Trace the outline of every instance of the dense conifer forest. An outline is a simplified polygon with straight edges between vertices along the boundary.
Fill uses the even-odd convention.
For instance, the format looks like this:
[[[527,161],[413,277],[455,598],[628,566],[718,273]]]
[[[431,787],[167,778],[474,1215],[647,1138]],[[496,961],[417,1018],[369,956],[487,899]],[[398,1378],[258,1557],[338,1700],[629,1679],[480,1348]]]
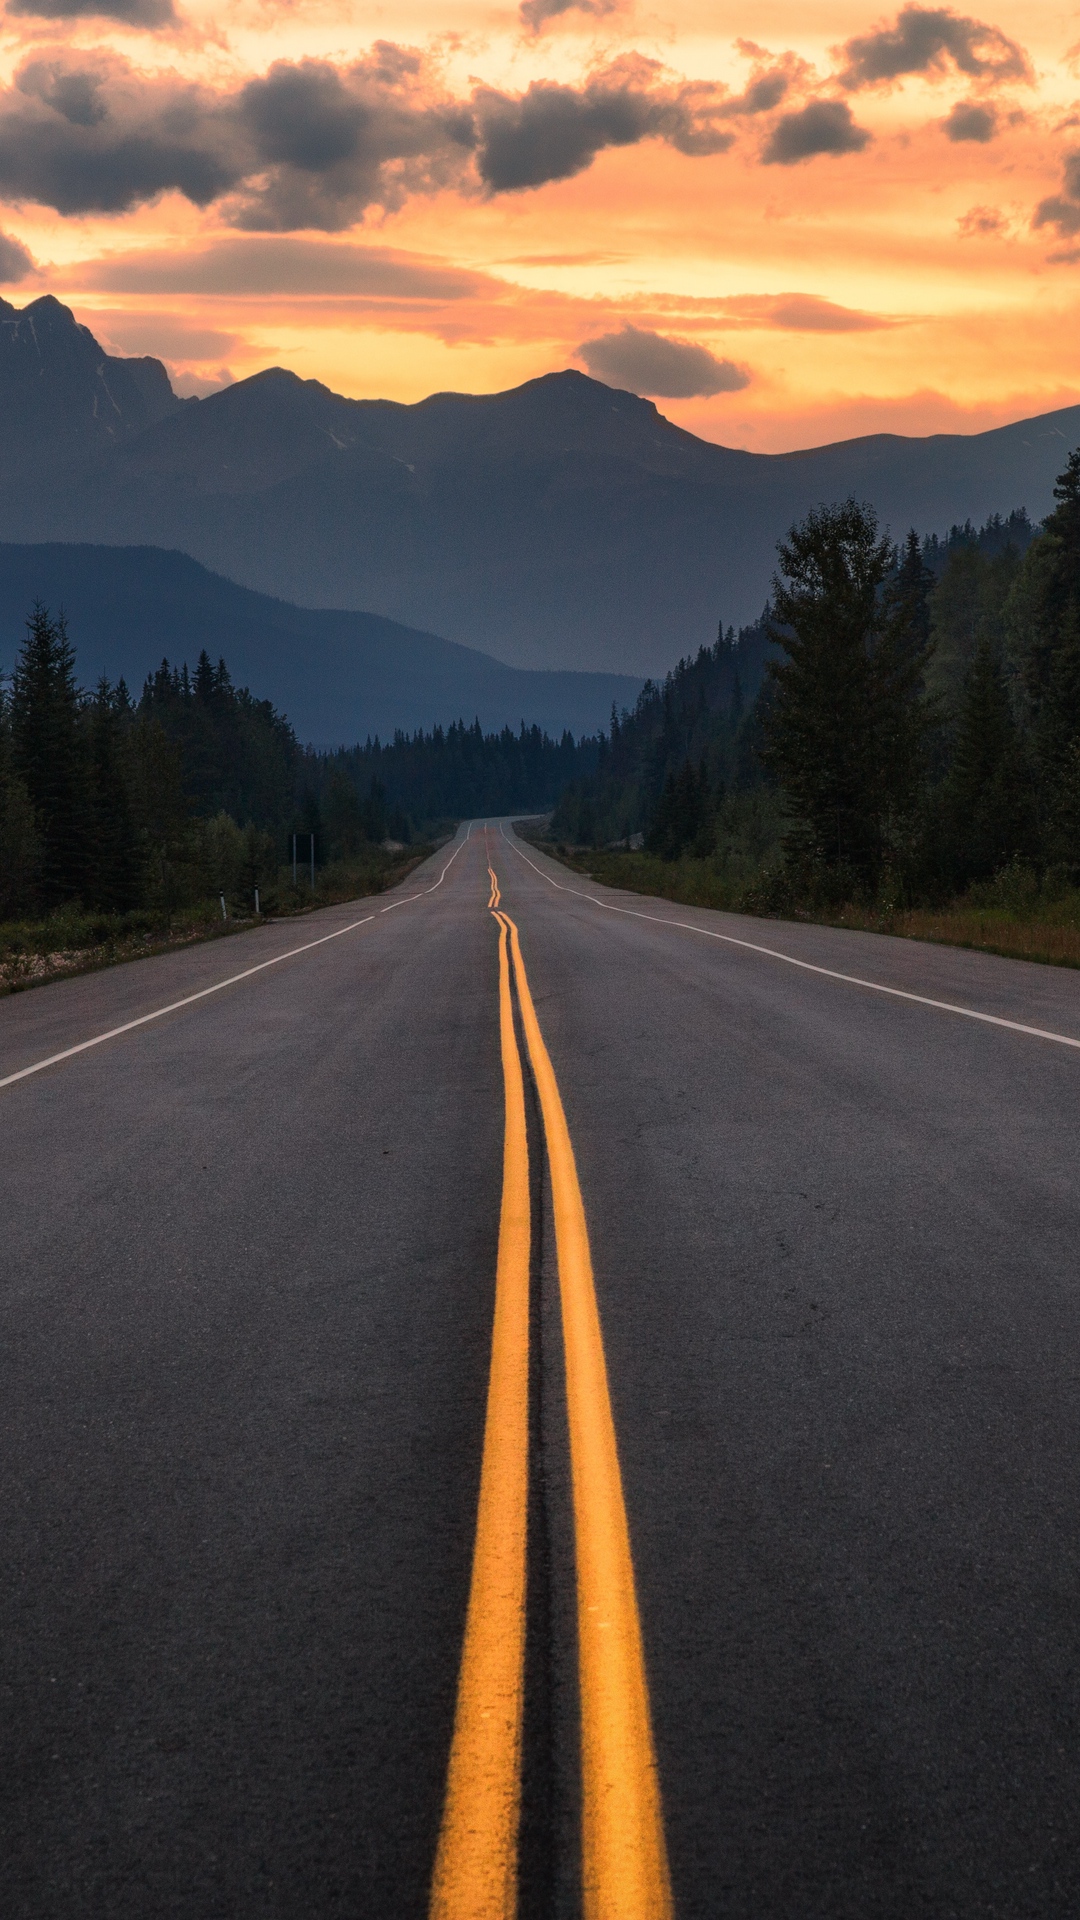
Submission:
[[[1080,883],[1080,454],[1072,454],[1056,490],[1057,506],[1039,530],[1020,512],[895,547],[868,507],[849,501],[815,510],[781,543],[772,599],[760,621],[684,660],[595,739],[554,741],[534,727],[489,734],[465,722],[323,754],[301,746],[288,720],[202,653],[193,670],[163,661],[134,696],[124,683],[81,689],[65,620],[35,607],[9,684],[0,694],[0,920],[81,911],[165,914],[221,895],[241,903],[286,881],[293,834],[306,865],[312,834],[317,867],[372,879],[380,857],[470,816],[553,810],[551,838],[578,848],[618,850],[662,866],[691,862],[711,901],[764,910],[833,908],[842,901],[938,903],[1005,876],[1030,892]]]
[[[266,701],[233,684],[226,663],[201,654],[193,671],[163,661],[135,697],[123,682],[86,691],[78,684],[75,649],[64,620],[39,605],[32,614],[9,686],[0,701],[0,920],[46,915],[74,907],[118,916],[145,909],[168,914],[206,899],[251,904],[257,886],[268,899],[287,867],[294,833],[306,868],[312,833],[318,870],[346,863],[370,877],[384,842],[407,844],[466,815],[549,807],[569,777],[595,763],[596,743],[554,742],[536,728],[490,734],[463,723],[328,754],[302,748],[289,722]]]
[[[578,847],[638,847],[661,862],[697,861],[716,883],[709,896],[752,907],[835,906],[846,900],[939,903],[1004,874],[1023,890],[1075,887],[1080,878],[1080,454],[1073,453],[1056,489],[1057,507],[1037,531],[1023,512],[896,547],[879,529],[873,511],[852,501],[814,511],[781,544],[771,603],[760,622],[683,661],[662,685],[646,685],[633,712],[616,716],[598,745],[596,770],[569,783],[552,818],[551,837]]]

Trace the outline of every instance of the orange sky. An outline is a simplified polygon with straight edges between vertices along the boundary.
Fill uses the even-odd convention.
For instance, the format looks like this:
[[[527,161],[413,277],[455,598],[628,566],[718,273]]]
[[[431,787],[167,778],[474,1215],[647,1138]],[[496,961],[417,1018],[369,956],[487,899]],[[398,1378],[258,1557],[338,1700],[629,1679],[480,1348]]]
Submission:
[[[200,391],[277,362],[349,394],[414,399],[436,389],[491,391],[568,364],[653,395],[668,417],[724,443],[773,451],[873,430],[972,430],[1080,399],[1080,10],[1012,1],[977,10],[730,0],[525,1],[520,7],[415,0],[378,4],[299,0],[114,0],[116,18],[85,13],[83,0],[8,0],[0,122],[0,260],[6,297],[20,304],[48,289],[68,301],[113,351],[159,353],[183,391]]]

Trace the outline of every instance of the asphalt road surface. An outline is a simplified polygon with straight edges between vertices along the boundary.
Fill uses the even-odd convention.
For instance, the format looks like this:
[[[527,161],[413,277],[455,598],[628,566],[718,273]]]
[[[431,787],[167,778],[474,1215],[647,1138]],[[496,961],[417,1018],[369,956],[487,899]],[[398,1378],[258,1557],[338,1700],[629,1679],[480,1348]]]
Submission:
[[[1080,974],[915,943],[698,911],[605,891],[549,862],[497,823],[475,825],[392,895],[38,990],[1,1002],[0,1908],[6,1920],[507,1917],[598,1920],[787,1916],[1072,1916],[1080,1911],[1080,1044]],[[479,1575],[481,1470],[496,1549],[524,1574],[519,1690],[491,1737],[515,1775],[510,1889],[438,1878],[471,1646],[506,1652]],[[491,1329],[514,1256],[527,1391],[501,1423]],[[521,1069],[527,1198],[517,1242],[507,1224],[514,1059]],[[627,1793],[628,1880],[595,1825],[607,1789]],[[511,1480],[486,1476],[501,1432]],[[575,1217],[580,1229],[576,1308],[568,1294]],[[603,1348],[587,1350],[593,1299]]]

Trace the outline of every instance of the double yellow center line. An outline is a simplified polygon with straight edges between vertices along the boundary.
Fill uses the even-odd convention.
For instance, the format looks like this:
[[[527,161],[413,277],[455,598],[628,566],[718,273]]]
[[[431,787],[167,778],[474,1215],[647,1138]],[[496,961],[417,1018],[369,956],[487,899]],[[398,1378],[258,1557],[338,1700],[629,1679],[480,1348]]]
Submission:
[[[500,907],[498,879],[490,866],[490,908],[499,925],[500,1028],[505,1100],[504,1165],[492,1350],[476,1540],[446,1797],[431,1897],[431,1920],[514,1920],[517,1903],[526,1616],[530,1207],[523,1073],[514,1025],[510,965],[541,1110],[551,1179],[566,1377],[575,1542],[581,1735],[583,1905],[586,1920],[671,1920],[672,1904],[633,1564],[584,1207],[561,1096],[535,1011],[515,923]]]

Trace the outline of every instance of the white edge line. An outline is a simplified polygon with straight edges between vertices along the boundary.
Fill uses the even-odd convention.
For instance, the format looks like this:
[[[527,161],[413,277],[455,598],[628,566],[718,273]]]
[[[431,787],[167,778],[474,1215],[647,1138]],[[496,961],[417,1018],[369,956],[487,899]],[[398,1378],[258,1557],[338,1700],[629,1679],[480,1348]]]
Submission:
[[[377,916],[370,914],[340,929],[267,960],[174,1002],[143,1015],[32,1064],[0,1079],[0,1090],[50,1067],[219,992],[260,972],[336,939],[371,921]],[[463,845],[463,840],[446,864],[434,886],[423,891],[429,893],[439,886]],[[397,906],[422,897],[418,894],[391,905]]]
[[[1079,1050],[1080,1039],[1014,1021],[953,1003],[949,1003],[813,964],[776,950],[696,925],[623,907],[561,884],[545,873],[502,830],[509,847],[554,888],[587,900],[605,910],[692,932],[759,955],[772,958],[799,969],[874,992],[903,1000]]]

